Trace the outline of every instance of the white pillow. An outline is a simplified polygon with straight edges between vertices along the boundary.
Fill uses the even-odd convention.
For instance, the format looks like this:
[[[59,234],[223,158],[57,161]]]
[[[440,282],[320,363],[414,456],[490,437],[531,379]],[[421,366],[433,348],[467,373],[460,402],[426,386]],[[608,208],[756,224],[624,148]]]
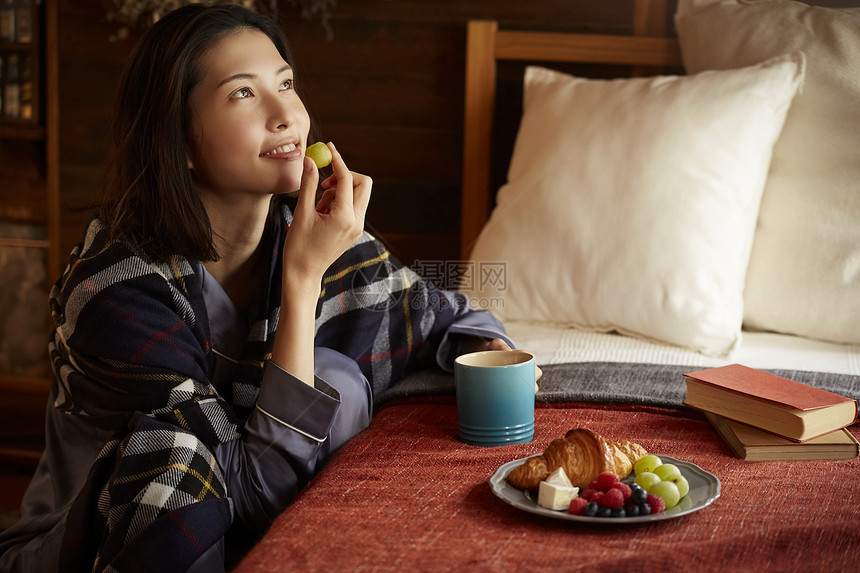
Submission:
[[[803,55],[798,53],[741,70],[702,73],[697,75],[610,80],[582,79],[543,68],[526,68],[523,114],[506,183],[498,192],[497,204],[472,253],[474,261],[505,264],[506,281],[477,281],[468,293],[479,307],[491,308],[504,320],[535,320],[601,331],[615,331],[692,348],[712,355],[726,355],[740,340],[744,277],[761,194],[773,146],[803,75]]]
[[[783,0],[680,0],[675,20],[687,72],[742,67],[788,51],[803,50],[807,59],[807,73],[803,92],[793,103],[774,153],[750,260],[745,297],[745,324],[751,328],[776,331],[845,343],[860,343],[860,138],[860,9],[829,9]]]

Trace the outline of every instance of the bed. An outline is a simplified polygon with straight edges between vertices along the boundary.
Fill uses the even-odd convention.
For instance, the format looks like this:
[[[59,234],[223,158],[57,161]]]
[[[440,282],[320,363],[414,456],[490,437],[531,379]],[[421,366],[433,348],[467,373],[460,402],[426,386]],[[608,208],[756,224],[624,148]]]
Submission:
[[[665,34],[665,3],[636,0],[635,35],[623,37],[501,30],[495,22],[475,21],[468,26],[462,229],[465,293],[501,316],[518,347],[533,351],[543,372],[537,397],[534,442],[484,449],[459,443],[452,376],[438,370],[413,374],[380,397],[371,426],[340,450],[234,570],[244,572],[292,570],[630,570],[856,570],[860,538],[860,459],[751,462],[736,459],[701,413],[684,406],[684,372],[736,362],[860,399],[860,157],[849,135],[860,123],[856,61],[860,48],[860,9],[819,9],[792,2],[728,0],[680,0],[675,17],[678,38]],[[650,521],[574,521],[528,512],[498,492],[497,476],[505,465],[537,453],[572,427],[587,427],[607,437],[633,439],[650,451],[691,463],[719,482],[704,506],[676,517]],[[499,62],[525,61],[522,113],[498,112]],[[505,129],[516,133],[506,177],[498,185],[491,173],[500,153],[493,147]],[[600,79],[588,79],[548,68],[562,62],[598,64]],[[607,64],[620,65],[617,80],[602,75]],[[848,431],[860,438],[856,422]]]

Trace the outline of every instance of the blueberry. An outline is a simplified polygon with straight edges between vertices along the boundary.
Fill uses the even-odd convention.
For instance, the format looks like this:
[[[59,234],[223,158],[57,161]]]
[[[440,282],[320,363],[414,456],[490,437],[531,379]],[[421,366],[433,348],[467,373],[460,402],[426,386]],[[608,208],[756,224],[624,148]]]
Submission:
[[[626,513],[624,508],[622,507],[618,507],[620,508],[615,508],[611,509],[611,517],[616,518],[622,518],[626,516]]]
[[[607,518],[612,516],[612,509],[611,509],[607,507],[600,507],[597,513],[597,517],[605,517]]]
[[[644,503],[647,498],[647,492],[641,488],[637,488],[636,490],[632,490],[630,498],[635,504],[639,504]]]
[[[598,511],[599,507],[597,503],[593,502],[586,503],[583,513],[583,515],[588,517],[592,517],[596,515]]]
[[[639,503],[639,507],[640,515],[648,515],[651,513],[651,509],[650,504],[646,503],[648,502],[644,502],[640,504]]]
[[[625,508],[626,513],[627,517],[636,517],[640,515],[640,506],[635,504],[631,504]]]

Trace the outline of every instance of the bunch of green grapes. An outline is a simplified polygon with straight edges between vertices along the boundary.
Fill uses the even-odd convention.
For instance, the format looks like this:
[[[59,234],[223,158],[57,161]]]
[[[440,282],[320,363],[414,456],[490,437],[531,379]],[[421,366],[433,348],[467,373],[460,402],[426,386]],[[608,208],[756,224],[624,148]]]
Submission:
[[[687,479],[683,477],[679,468],[673,464],[663,462],[658,456],[649,454],[639,459],[634,465],[634,471],[636,475],[634,482],[648,493],[655,495],[664,500],[666,509],[673,507],[689,492],[689,484]]]

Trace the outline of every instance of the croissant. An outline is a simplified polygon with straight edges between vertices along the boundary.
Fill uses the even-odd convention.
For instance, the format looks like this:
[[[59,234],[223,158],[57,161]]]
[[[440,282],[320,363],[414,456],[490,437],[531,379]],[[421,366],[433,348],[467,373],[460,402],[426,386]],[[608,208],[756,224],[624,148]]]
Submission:
[[[563,467],[573,485],[582,489],[586,488],[601,472],[610,472],[622,478],[630,473],[636,461],[647,454],[646,450],[638,444],[624,440],[613,441],[608,440],[588,429],[580,428],[568,431],[565,437],[553,440],[546,449],[543,454],[529,458],[525,463],[512,470],[506,479],[513,486],[520,489],[535,490],[543,480],[559,467]]]

